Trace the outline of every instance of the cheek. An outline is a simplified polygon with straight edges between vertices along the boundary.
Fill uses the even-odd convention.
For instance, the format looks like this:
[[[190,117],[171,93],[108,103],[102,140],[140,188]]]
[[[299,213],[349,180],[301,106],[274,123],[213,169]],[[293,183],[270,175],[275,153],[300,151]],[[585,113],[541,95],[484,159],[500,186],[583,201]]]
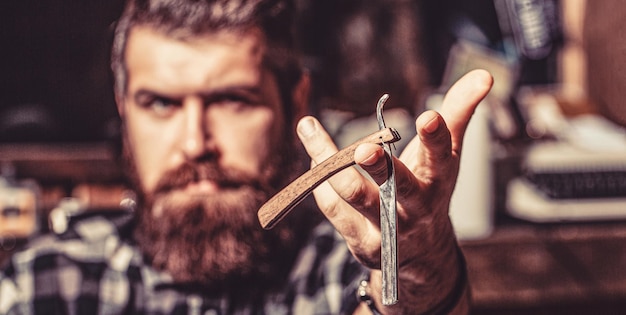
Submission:
[[[164,131],[162,128],[158,128],[145,119],[142,119],[141,115],[134,115],[128,112],[127,119],[127,137],[129,148],[131,151],[133,160],[142,189],[146,192],[152,191],[155,187],[161,175],[165,168],[165,163],[167,160],[167,147],[169,133]]]
[[[224,163],[252,174],[261,174],[265,163],[271,154],[278,154],[272,150],[276,147],[276,141],[280,141],[280,125],[282,122],[276,120],[276,115],[268,108],[263,108],[254,111],[245,119],[239,119],[237,123],[231,126],[237,126],[232,130],[230,143],[227,147],[231,148],[228,152],[224,152]]]

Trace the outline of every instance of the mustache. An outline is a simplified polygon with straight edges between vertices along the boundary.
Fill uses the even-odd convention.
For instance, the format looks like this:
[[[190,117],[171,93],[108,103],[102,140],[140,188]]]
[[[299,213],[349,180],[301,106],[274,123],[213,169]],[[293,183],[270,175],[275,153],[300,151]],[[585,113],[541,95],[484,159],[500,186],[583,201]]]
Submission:
[[[241,171],[231,168],[226,168],[219,166],[216,162],[208,161],[187,161],[176,169],[168,171],[162,177],[157,184],[154,192],[155,194],[164,193],[172,190],[181,189],[191,183],[197,182],[202,180],[206,180],[214,182],[219,186],[225,188],[237,188],[247,186],[258,190],[269,191],[270,185],[261,178],[257,178],[249,175]]]

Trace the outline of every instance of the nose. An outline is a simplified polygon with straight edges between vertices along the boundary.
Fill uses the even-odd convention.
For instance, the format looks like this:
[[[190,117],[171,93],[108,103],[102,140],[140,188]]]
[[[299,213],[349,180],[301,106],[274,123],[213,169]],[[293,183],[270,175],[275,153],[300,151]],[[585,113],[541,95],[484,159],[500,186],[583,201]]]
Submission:
[[[181,148],[187,160],[194,160],[206,153],[208,136],[208,129],[205,125],[204,108],[202,101],[195,99],[186,99],[183,104],[185,119],[185,125],[183,131],[183,138],[181,142]]]

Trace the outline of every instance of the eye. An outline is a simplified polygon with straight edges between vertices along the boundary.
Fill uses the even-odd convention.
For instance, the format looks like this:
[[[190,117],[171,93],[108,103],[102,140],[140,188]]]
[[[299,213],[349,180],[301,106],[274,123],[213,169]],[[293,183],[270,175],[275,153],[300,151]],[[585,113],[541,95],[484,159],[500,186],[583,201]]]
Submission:
[[[149,101],[148,108],[156,115],[162,117],[168,116],[172,114],[177,107],[175,103],[170,100],[169,100],[162,98],[156,97],[158,98],[154,98],[150,103]]]
[[[143,95],[138,98],[138,103],[140,107],[149,112],[153,115],[157,117],[167,117],[173,114],[176,109],[180,107],[180,103],[172,99],[167,98],[154,95]]]
[[[256,106],[258,102],[255,102],[251,99],[247,97],[238,95],[225,95],[220,97],[212,102],[212,106],[217,106],[225,110],[236,112],[241,112],[252,108]]]

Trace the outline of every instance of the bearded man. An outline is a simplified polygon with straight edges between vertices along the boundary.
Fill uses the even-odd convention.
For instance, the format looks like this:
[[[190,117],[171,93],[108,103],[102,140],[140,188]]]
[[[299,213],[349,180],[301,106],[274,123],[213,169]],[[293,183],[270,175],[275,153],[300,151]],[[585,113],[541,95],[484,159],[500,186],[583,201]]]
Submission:
[[[473,111],[492,85],[491,76],[481,70],[469,74],[450,90],[440,114],[428,111],[415,120],[418,135],[395,161],[398,190],[399,303],[389,306],[381,305],[380,236],[378,213],[378,186],[354,169],[344,170],[314,191],[316,206],[327,220],[318,220],[317,209],[297,209],[272,231],[264,231],[257,221],[256,211],[270,197],[302,171],[298,137],[315,165],[338,151],[316,118],[306,116],[309,81],[299,64],[292,37],[292,4],[283,0],[129,0],[116,30],[112,59],[118,110],[123,122],[124,157],[138,196],[136,209],[132,212],[86,213],[73,218],[67,231],[35,240],[23,251],[16,253],[0,279],[0,312],[10,314],[372,314],[467,313],[468,297],[464,266],[447,213],[456,177],[463,134]],[[354,159],[377,182],[385,181],[387,165],[384,151],[379,145],[365,144],[358,147]]]

